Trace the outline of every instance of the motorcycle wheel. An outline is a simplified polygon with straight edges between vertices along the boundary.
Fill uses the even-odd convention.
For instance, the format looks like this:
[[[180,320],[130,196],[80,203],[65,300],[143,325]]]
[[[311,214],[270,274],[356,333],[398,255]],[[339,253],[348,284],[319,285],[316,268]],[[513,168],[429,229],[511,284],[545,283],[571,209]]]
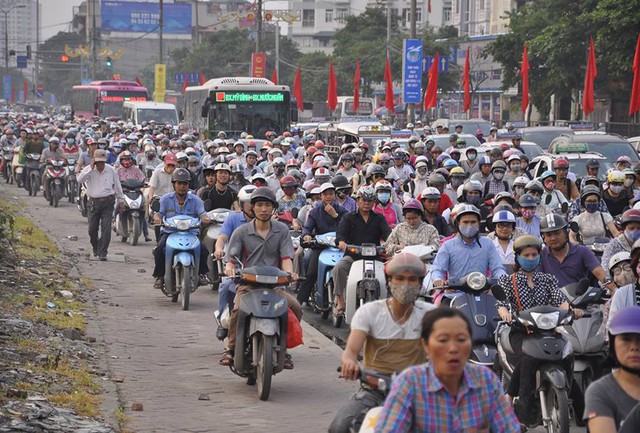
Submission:
[[[132,224],[131,231],[131,245],[135,247],[138,243],[139,238],[141,233],[141,222],[140,218],[135,218],[130,221],[131,226]]]
[[[270,393],[272,376],[273,376],[274,340],[275,336],[269,336],[262,334],[259,340],[258,357],[256,376],[257,376],[257,393],[260,399],[264,401],[268,399]]]
[[[54,189],[52,193],[51,192],[52,197],[51,197],[53,204],[54,208],[57,208],[59,204],[59,201],[62,195],[62,192],[59,186],[54,186]]]
[[[547,427],[548,433],[569,433],[569,407],[568,398],[566,390],[551,386],[547,392],[547,410],[550,417],[550,421]]]
[[[190,295],[192,291],[192,283],[193,279],[192,275],[194,270],[191,266],[186,268],[182,268],[182,275],[180,295],[182,309],[185,311],[189,309]]]
[[[34,175],[31,176],[31,181],[30,185],[31,189],[31,195],[35,197],[36,196],[40,186],[37,177]]]
[[[69,186],[68,197],[68,201],[73,204],[75,201],[76,193],[76,189],[74,184],[70,184]]]
[[[178,282],[183,280],[182,279],[182,274],[184,273],[183,269],[181,265],[177,265],[179,266],[174,270],[173,275],[173,279],[172,284],[173,282],[174,291],[172,295],[171,296],[171,301],[175,304],[178,300],[180,293],[178,290],[176,290]]]
[[[326,301],[332,295],[333,291],[333,279],[330,279],[327,283],[325,287],[326,289],[323,297],[324,301],[323,301],[325,305],[322,306],[321,315],[321,316],[325,321],[329,316],[331,312],[332,305]]]

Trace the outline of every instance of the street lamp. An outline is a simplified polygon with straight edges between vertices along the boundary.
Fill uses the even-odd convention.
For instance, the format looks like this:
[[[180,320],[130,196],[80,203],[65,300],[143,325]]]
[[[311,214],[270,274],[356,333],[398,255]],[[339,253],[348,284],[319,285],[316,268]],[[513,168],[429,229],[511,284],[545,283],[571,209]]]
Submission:
[[[4,15],[5,29],[5,67],[8,72],[9,66],[9,57],[8,34],[8,15],[12,10],[22,8],[26,8],[26,5],[15,5],[7,10],[1,9],[0,10]]]

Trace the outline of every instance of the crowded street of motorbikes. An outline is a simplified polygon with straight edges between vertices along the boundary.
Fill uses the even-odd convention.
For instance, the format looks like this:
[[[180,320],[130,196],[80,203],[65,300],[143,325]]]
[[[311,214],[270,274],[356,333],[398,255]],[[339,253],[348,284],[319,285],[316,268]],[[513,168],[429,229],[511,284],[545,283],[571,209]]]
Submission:
[[[218,131],[212,138],[186,128],[148,122],[137,125],[119,120],[5,113],[1,117],[2,172],[5,182],[27,191],[32,200],[45,200],[55,213],[71,209],[86,217],[92,260],[109,261],[114,242],[149,249],[155,263],[147,274],[149,296],[161,297],[186,312],[200,290],[217,292],[216,328],[210,331],[224,352],[209,364],[216,375],[235,374],[256,388],[257,399],[269,400],[273,380],[291,369],[306,369],[287,350],[302,344],[302,321],[344,333],[342,360],[336,360],[336,374],[353,383],[353,395],[336,395],[344,404],[325,421],[328,432],[467,432],[572,431],[617,432],[640,401],[640,165],[623,156],[613,161],[598,157],[587,160],[583,171],[574,172],[574,158],[549,152],[544,168],[526,152],[516,129],[492,127],[489,137],[477,136],[480,146],[468,146],[458,124],[407,124],[407,141],[386,137],[371,141],[323,140],[312,127],[268,132],[262,137]],[[437,135],[448,135],[448,147],[435,143]]]

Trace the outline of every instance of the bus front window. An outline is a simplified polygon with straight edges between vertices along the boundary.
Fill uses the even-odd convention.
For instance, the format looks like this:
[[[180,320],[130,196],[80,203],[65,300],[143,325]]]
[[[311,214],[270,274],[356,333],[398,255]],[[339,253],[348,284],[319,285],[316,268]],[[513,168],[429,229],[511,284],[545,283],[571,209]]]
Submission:
[[[288,126],[288,104],[215,104],[210,111],[210,129],[213,131],[242,131],[247,132],[257,137],[263,137],[267,131],[273,130],[279,133],[283,132]]]

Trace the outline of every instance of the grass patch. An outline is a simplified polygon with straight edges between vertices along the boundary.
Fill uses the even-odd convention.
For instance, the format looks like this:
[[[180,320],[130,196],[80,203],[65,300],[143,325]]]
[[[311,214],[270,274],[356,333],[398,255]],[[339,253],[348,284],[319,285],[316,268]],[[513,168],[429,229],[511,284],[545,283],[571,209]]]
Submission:
[[[31,260],[54,259],[59,258],[59,252],[56,246],[45,233],[38,228],[32,221],[18,213],[14,214],[15,219],[14,232],[19,241],[16,245],[16,251],[19,258],[27,260]]]
[[[122,430],[130,422],[131,418],[127,415],[126,414],[125,409],[122,407],[118,407],[114,412],[114,416],[120,427]]]
[[[60,393],[51,395],[47,395],[47,397],[52,403],[73,409],[77,412],[78,415],[90,417],[95,417],[100,415],[100,408],[101,398],[95,395],[82,391],[77,391],[70,393]]]
[[[25,306],[22,310],[22,314],[25,319],[36,322],[44,323],[58,330],[71,329],[75,328],[83,332],[86,330],[86,324],[83,316],[79,314],[84,308],[84,304],[75,298],[69,299],[58,296],[55,293],[60,290],[67,290],[72,289],[67,282],[60,285],[53,284],[48,287],[40,281],[33,282],[33,288],[39,292],[39,297],[26,296],[31,300],[31,305]],[[50,302],[56,305],[52,309],[46,304]]]

